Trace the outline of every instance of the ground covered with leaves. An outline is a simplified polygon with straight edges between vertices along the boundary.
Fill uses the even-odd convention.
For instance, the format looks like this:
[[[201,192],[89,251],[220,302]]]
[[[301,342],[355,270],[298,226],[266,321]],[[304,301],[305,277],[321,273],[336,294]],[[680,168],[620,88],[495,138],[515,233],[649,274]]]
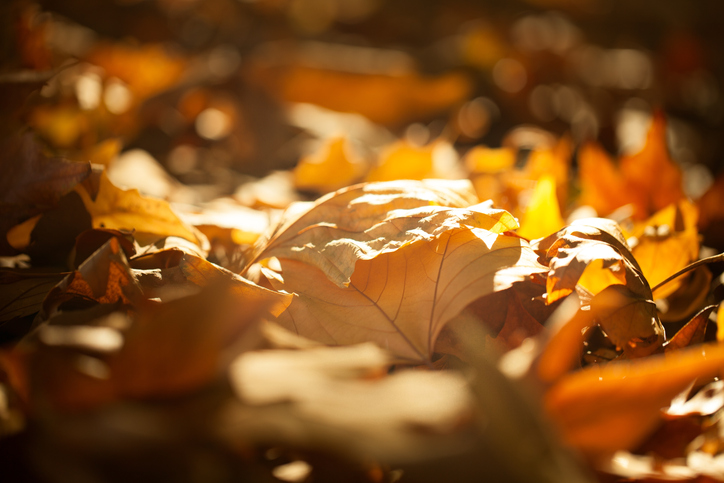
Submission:
[[[615,1],[450,2],[158,0],[111,2],[97,10],[80,1],[16,1],[2,8],[0,88],[0,481],[38,482],[425,482],[509,481],[513,482],[724,481],[724,287],[724,177],[719,174],[724,145],[719,133],[724,119],[720,28],[712,24],[723,8],[717,2],[648,8]]]

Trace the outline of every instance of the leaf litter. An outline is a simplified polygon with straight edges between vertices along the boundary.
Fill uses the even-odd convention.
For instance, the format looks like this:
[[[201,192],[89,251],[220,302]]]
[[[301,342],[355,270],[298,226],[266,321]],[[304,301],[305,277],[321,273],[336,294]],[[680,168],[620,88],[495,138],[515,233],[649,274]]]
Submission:
[[[663,111],[654,112],[642,147],[613,158],[594,140],[522,126],[511,130],[498,146],[468,145],[493,117],[480,117],[485,99],[470,99],[473,83],[463,70],[426,77],[406,62],[338,71],[321,62],[320,54],[345,57],[345,48],[293,45],[275,66],[253,54],[237,77],[275,101],[314,104],[347,130],[316,139],[316,149],[295,151],[296,168],[252,181],[227,168],[231,161],[210,143],[229,143],[244,164],[261,145],[248,116],[265,110],[206,87],[234,59],[231,50],[214,50],[207,59],[173,52],[152,41],[136,45],[104,40],[79,54],[83,63],[56,72],[56,93],[3,116],[3,127],[26,121],[30,129],[4,139],[0,286],[0,450],[22,462],[17,466],[27,481],[170,479],[174,481],[604,481],[724,481],[722,370],[721,260],[699,235],[719,217],[715,187],[695,201],[686,197],[682,169],[672,158]],[[162,199],[141,193],[159,180],[108,175],[141,125],[154,122],[170,138],[188,140],[170,150],[168,168],[179,180],[158,174],[175,187]],[[24,64],[47,68],[47,45],[26,43]],[[456,114],[443,128],[411,122],[446,111]],[[100,89],[98,99],[77,90],[71,103],[62,87],[74,83]],[[359,125],[385,132],[374,144]],[[3,458],[0,474],[14,476]],[[369,55],[407,55],[370,49]],[[143,13],[152,25],[159,13]]]

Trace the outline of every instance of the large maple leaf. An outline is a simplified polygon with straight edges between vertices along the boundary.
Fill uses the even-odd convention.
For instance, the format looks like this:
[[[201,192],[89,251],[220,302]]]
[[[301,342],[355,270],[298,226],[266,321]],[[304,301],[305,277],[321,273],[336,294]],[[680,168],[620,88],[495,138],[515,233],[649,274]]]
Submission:
[[[332,196],[323,198],[293,222],[284,225],[258,255],[258,259],[273,255],[280,260],[281,272],[265,271],[275,289],[295,293],[295,298],[278,320],[285,326],[305,336],[329,344],[351,344],[362,341],[373,341],[404,359],[429,363],[437,336],[446,323],[476,299],[529,279],[534,274],[546,271],[525,240],[508,232],[518,227],[515,219],[508,212],[493,209],[484,204],[461,208],[441,206],[440,186],[454,186],[427,181],[368,184],[341,191]],[[452,202],[463,204],[459,195]],[[458,183],[463,188],[470,184]]]

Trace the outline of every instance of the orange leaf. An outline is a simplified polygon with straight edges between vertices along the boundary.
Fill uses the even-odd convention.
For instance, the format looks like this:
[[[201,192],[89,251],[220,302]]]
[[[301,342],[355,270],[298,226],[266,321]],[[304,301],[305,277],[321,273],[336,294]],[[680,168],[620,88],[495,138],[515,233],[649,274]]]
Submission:
[[[643,149],[636,154],[622,157],[619,162],[621,172],[627,182],[627,192],[637,195],[634,201],[637,216],[641,218],[654,211],[662,209],[671,204],[679,201],[685,197],[682,186],[682,175],[680,170],[670,157],[668,151],[666,141],[666,121],[663,113],[659,112],[654,115]]]
[[[325,193],[342,188],[360,180],[366,168],[363,160],[353,152],[349,142],[343,137],[328,139],[319,150],[301,159],[294,170],[295,186],[303,190],[310,190]]]
[[[724,365],[724,345],[706,345],[694,348],[675,351],[666,354],[630,361],[611,362],[601,366],[591,366],[563,377],[545,395],[545,409],[556,424],[567,442],[590,456],[603,456],[621,449],[631,449],[641,442],[656,426],[661,420],[660,408],[667,406],[674,397],[698,378],[708,378],[720,374]]]
[[[631,233],[635,238],[632,251],[644,275],[651,286],[655,286],[697,259],[699,254],[699,236],[696,228],[697,218],[697,209],[691,202],[684,200],[659,211],[645,222],[637,225]],[[686,278],[681,277],[666,284],[656,291],[657,298],[664,298],[674,293]]]

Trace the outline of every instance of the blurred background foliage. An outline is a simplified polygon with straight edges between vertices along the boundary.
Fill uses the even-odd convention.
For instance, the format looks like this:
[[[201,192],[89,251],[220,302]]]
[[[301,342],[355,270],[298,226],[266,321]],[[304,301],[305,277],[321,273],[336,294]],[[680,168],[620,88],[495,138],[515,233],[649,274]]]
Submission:
[[[597,138],[610,152],[639,150],[653,109],[662,108],[669,116],[669,147],[685,173],[685,186],[690,196],[699,197],[719,172],[724,146],[720,135],[724,117],[722,35],[723,4],[715,0],[697,2],[600,0],[452,1],[308,0],[118,0],[93,4],[80,0],[14,1],[2,5],[1,73],[4,134],[27,122],[55,151],[71,159],[106,164],[120,153],[142,149],[183,183],[209,188],[192,194],[198,199],[231,193],[246,175],[262,176],[275,169],[289,169],[324,140],[342,133],[362,159],[375,159],[394,137],[419,146],[441,137],[452,143],[461,155],[474,145],[531,147],[549,135],[569,133],[575,143]],[[328,115],[329,111],[364,115],[366,120]],[[539,127],[530,129],[512,136],[511,129],[525,124]]]

